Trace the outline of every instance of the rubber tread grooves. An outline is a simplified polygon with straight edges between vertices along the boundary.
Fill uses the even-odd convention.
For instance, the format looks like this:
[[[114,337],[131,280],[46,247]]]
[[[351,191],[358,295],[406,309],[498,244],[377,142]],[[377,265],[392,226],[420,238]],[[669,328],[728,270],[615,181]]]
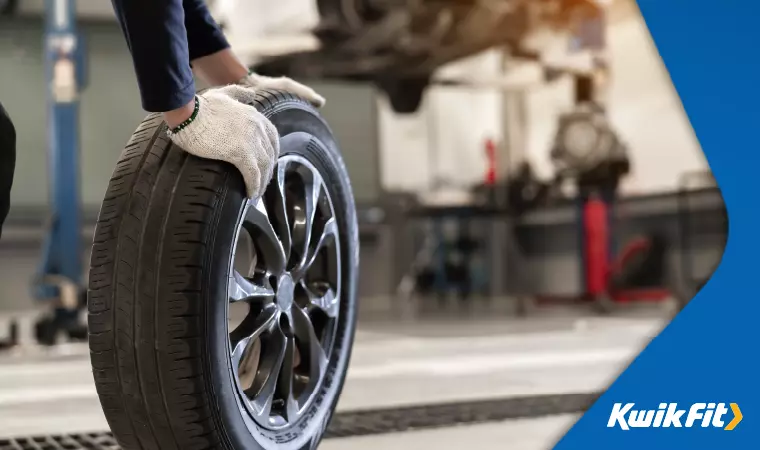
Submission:
[[[123,151],[109,184],[96,226],[90,271],[89,299],[90,354],[97,391],[108,422],[123,447],[132,450],[188,450],[227,449],[231,447],[218,416],[206,399],[214,389],[206,373],[211,362],[205,359],[203,292],[202,270],[213,247],[213,225],[223,194],[218,187],[223,186],[230,169],[224,162],[200,160],[172,147],[160,115],[151,115],[142,122]],[[287,100],[303,101],[294,96],[276,92],[262,92],[255,105],[263,111]]]

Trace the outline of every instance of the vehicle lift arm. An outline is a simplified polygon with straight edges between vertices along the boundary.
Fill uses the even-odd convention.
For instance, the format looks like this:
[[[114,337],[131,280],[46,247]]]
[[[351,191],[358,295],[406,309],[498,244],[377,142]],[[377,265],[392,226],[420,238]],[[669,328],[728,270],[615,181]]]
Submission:
[[[87,336],[83,326],[79,324],[78,315],[86,300],[86,290],[82,284],[82,251],[81,228],[80,177],[79,95],[85,84],[85,54],[82,37],[76,30],[76,0],[45,0],[45,29],[44,44],[47,100],[48,104],[48,153],[49,195],[51,212],[48,233],[44,243],[42,258],[33,285],[33,296],[39,300],[51,301],[53,309],[52,316],[43,318],[37,323],[36,332],[38,341],[45,344],[53,344],[59,331],[66,331],[71,338],[83,338]]]

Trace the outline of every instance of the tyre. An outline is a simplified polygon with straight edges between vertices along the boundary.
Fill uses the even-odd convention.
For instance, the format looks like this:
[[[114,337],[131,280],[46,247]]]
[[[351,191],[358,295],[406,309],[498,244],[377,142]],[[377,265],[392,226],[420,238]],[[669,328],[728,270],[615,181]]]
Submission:
[[[264,92],[254,105],[276,125],[281,137],[281,153],[273,178],[262,199],[246,200],[242,177],[231,164],[193,157],[171,144],[160,116],[150,115],[138,128],[122,154],[109,185],[98,220],[91,262],[88,305],[91,360],[97,391],[110,428],[123,449],[309,449],[317,447],[336,406],[347,371],[355,328],[358,239],[355,206],[347,172],[328,126],[309,104],[286,93]]]

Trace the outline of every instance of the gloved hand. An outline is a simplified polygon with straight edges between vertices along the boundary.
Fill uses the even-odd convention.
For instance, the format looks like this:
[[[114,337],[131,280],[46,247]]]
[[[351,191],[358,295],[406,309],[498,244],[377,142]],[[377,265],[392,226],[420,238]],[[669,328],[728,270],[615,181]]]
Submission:
[[[245,182],[248,198],[256,198],[262,195],[270,179],[279,154],[279,136],[276,127],[254,107],[249,105],[255,99],[255,92],[238,85],[230,85],[225,87],[208,90],[196,97],[196,110],[190,118],[168,133],[173,143],[189,153],[202,158],[225,161],[234,165],[241,173]]]
[[[314,106],[318,108],[323,106],[327,100],[311,88],[286,77],[268,77],[259,75],[252,73],[240,80],[238,84],[245,87],[252,88],[254,91],[260,89],[272,89],[285,91],[296,95],[308,101]]]

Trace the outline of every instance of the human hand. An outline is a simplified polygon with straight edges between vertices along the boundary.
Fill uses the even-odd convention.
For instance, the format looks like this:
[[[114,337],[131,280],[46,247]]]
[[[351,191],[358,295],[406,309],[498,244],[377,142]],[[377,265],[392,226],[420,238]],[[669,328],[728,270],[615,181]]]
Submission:
[[[196,97],[196,107],[192,116],[168,133],[173,143],[189,153],[202,158],[225,161],[234,165],[242,174],[246,187],[248,198],[256,198],[262,195],[270,179],[279,154],[279,136],[276,127],[254,107],[249,105],[255,99],[255,92],[237,85],[232,85],[208,90]]]

